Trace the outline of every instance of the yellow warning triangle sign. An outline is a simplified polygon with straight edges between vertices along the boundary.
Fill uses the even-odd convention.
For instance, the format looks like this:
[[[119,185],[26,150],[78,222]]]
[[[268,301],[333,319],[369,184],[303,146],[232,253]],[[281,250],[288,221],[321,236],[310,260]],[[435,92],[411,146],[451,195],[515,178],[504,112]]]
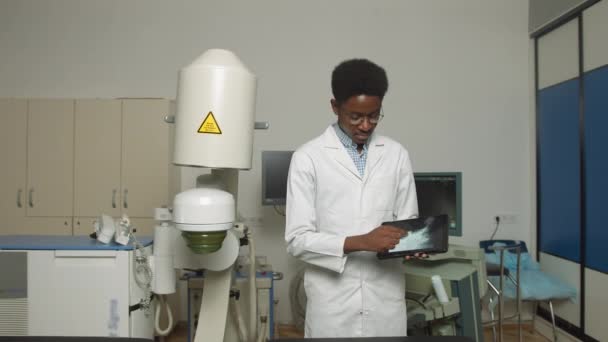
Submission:
[[[212,112],[210,111],[202,123],[198,130],[198,133],[221,134],[222,134],[222,132]]]

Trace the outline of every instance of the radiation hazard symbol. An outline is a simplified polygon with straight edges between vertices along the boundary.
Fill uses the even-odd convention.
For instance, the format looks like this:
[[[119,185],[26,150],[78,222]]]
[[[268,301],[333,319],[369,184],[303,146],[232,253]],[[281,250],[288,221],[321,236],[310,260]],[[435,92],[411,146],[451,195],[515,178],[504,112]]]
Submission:
[[[212,112],[210,111],[202,123],[198,130],[198,133],[219,134],[223,134]]]

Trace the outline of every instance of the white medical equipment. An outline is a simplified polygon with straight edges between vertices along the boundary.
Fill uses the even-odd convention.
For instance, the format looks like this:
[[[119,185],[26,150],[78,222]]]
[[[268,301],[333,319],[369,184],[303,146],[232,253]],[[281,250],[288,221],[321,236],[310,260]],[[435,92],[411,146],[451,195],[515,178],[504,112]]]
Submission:
[[[469,337],[475,341],[483,341],[480,307],[481,296],[487,291],[485,260],[483,250],[477,247],[472,247],[450,244],[447,252],[430,256],[428,259],[407,261],[405,265],[406,289],[408,316],[408,326],[414,330],[414,336],[420,329],[435,335],[456,335]]]
[[[154,312],[143,307],[150,302],[150,293],[145,283],[146,273],[141,271],[148,266],[140,261],[152,253],[152,238],[141,238],[137,248],[132,244],[125,246],[110,241],[107,245],[87,236],[71,236],[9,235],[0,237],[0,336],[108,336],[152,339],[154,330]]]
[[[131,236],[130,221],[127,215],[125,213],[120,220],[116,221],[109,215],[101,215],[98,219],[94,221],[95,237],[100,242],[107,244],[113,240],[117,243],[124,246],[128,244]]]
[[[246,227],[236,223],[236,198],[238,187],[238,169],[251,169],[254,128],[267,128],[267,124],[254,123],[256,78],[232,52],[214,49],[208,51],[180,72],[175,123],[174,164],[211,169],[211,173],[197,177],[197,187],[182,192],[175,197],[172,210],[159,207],[155,212],[154,256],[151,255],[151,240],[143,240],[144,249],[128,244],[130,231],[127,217],[117,221],[104,214],[96,223],[96,240],[85,236],[65,237],[16,237],[0,245],[0,269],[5,276],[0,277],[0,335],[32,335],[153,337],[154,325],[158,335],[168,335],[173,325],[171,311],[164,296],[176,291],[176,269],[205,269],[205,276],[195,341],[224,342],[233,272],[241,244],[247,243],[249,248],[248,262],[249,312],[237,318],[240,341],[264,340],[270,329],[271,313],[267,305],[258,306],[254,239]],[[160,309],[168,312],[168,328],[162,329],[159,325]],[[247,328],[243,322],[245,315],[248,319]]]
[[[252,236],[242,225],[235,225],[236,201],[238,186],[238,169],[251,169],[256,89],[256,78],[231,51],[213,49],[207,51],[191,64],[180,71],[178,87],[174,155],[174,164],[182,166],[193,166],[212,169],[211,174],[199,177],[197,187],[179,193],[174,199],[172,211],[159,209],[156,216],[159,223],[155,228],[154,275],[152,290],[156,295],[165,295],[175,292],[175,269],[205,269],[205,276],[195,341],[223,342],[228,313],[229,297],[233,272],[232,268],[239,254],[240,238],[246,238],[249,245],[250,288],[249,323],[247,328],[241,327],[247,341],[265,338],[267,318],[257,312],[255,248]],[[258,335],[258,326],[264,327]]]

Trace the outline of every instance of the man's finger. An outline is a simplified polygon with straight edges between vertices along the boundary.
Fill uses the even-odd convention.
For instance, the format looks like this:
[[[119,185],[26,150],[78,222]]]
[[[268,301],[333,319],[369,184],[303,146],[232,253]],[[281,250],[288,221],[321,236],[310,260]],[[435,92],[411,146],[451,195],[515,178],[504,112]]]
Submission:
[[[398,234],[402,234],[403,230],[402,229],[391,226],[384,226],[388,228],[386,229],[392,233]]]

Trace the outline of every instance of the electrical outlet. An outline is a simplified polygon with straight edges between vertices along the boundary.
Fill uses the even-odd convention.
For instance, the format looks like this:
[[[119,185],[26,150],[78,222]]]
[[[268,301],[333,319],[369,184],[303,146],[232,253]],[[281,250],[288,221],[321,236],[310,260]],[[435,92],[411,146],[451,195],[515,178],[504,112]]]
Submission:
[[[506,214],[502,213],[504,214],[498,214],[492,217],[492,222],[496,224],[496,217],[499,217],[500,221],[499,223],[502,224],[514,224],[518,223],[518,216],[515,214]]]

